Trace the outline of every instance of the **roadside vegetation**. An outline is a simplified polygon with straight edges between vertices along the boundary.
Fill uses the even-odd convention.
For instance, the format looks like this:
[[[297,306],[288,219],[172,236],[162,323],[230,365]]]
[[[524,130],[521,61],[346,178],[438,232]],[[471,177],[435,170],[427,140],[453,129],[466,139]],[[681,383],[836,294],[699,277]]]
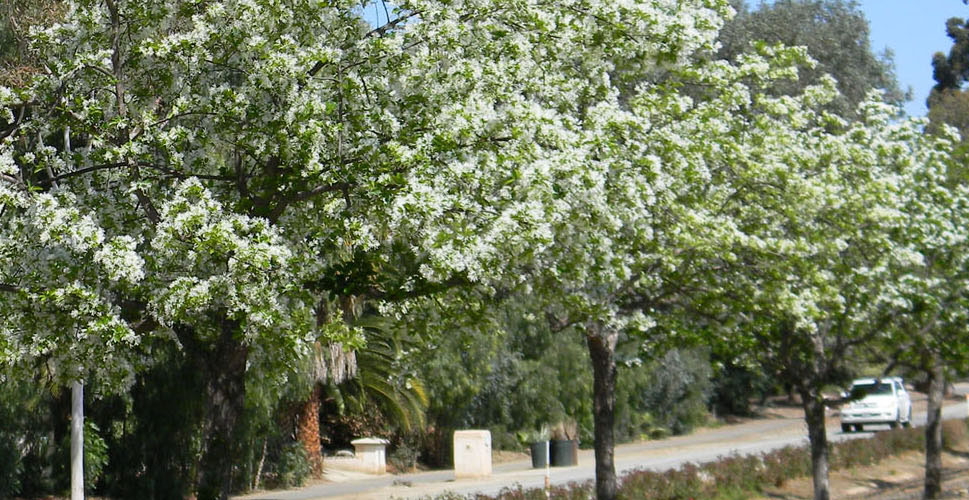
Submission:
[[[626,473],[621,477],[617,498],[633,500],[684,500],[701,498],[712,500],[740,500],[758,496],[783,486],[792,480],[811,476],[812,471],[810,451],[806,446],[788,446],[781,449],[757,455],[734,455],[711,462],[685,465],[675,470],[663,471],[639,470]],[[876,433],[872,436],[833,443],[831,447],[831,471],[840,471],[860,467],[876,465],[889,458],[915,451],[920,452],[926,448],[923,429],[894,429]],[[541,500],[547,498],[544,489],[524,489],[520,487],[508,487],[496,496],[443,494],[427,499],[440,500]],[[946,450],[963,450],[969,443],[969,420],[945,420],[945,435],[949,436],[945,443]],[[591,498],[595,490],[592,481],[552,487],[548,498],[563,500]]]

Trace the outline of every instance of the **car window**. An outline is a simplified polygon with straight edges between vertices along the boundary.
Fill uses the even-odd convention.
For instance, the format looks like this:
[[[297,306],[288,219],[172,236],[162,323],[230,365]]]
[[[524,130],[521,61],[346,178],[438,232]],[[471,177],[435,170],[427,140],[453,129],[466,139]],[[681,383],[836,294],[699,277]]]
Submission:
[[[883,382],[876,384],[874,383],[853,385],[851,391],[853,397],[864,397],[868,395],[890,395],[893,393],[892,388],[892,384]]]

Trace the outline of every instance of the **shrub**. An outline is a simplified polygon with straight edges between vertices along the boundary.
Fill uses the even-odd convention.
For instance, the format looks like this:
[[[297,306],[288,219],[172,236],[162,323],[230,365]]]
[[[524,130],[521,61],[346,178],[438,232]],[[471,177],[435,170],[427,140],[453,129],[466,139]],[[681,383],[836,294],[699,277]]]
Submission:
[[[0,432],[0,498],[10,498],[20,493],[21,483],[20,478],[23,471],[22,459],[18,444],[16,437],[13,433]]]
[[[544,500],[548,498],[555,500],[587,500],[595,497],[595,491],[594,484],[590,481],[584,482],[571,482],[563,486],[553,486],[550,490],[549,495],[547,498],[543,489],[538,488],[534,488],[526,490],[519,485],[502,489],[497,496],[493,500]],[[474,500],[492,500],[492,497],[477,495]]]
[[[835,444],[831,447],[830,460],[830,467],[834,470],[849,468],[859,466],[867,466],[876,463],[885,453],[885,446],[877,440],[869,439],[856,439],[840,442]]]
[[[405,443],[401,443],[387,457],[389,463],[399,472],[407,472],[415,469],[419,455],[418,449]]]
[[[0,498],[11,498],[19,495],[29,497],[49,495],[54,490],[50,465],[50,457],[54,449],[53,437],[49,432],[53,425],[50,412],[52,398],[50,392],[42,383],[17,373],[0,374]]]
[[[85,488],[92,491],[103,471],[108,463],[108,448],[106,443],[100,433],[101,431],[94,422],[86,419],[83,433],[84,451],[84,478]]]
[[[671,469],[664,472],[658,472],[645,469],[632,471],[623,476],[619,490],[619,498],[632,500],[641,499],[686,500],[696,498],[709,498],[716,487],[696,464],[689,463],[684,465],[679,469]]]
[[[719,367],[713,379],[713,385],[711,399],[711,405],[718,416],[727,415],[750,416],[754,413],[751,407],[751,396],[763,401],[772,389],[771,379],[758,369],[737,365],[728,359],[722,361],[714,357],[714,366]]]
[[[918,428],[905,428],[903,429],[895,429],[890,431],[878,433],[872,440],[877,440],[885,445],[884,452],[887,455],[895,455],[909,451],[925,451],[924,429]]]
[[[765,482],[780,487],[788,479],[805,476],[811,474],[811,461],[809,453],[806,447],[796,447],[790,445],[765,454],[763,459],[765,467]]]
[[[705,350],[696,349],[692,350],[674,350],[667,352],[651,370],[650,377],[651,383],[645,387],[643,396],[645,409],[654,415],[658,424],[668,429],[674,434],[686,433],[705,422],[708,416],[707,406],[712,390],[712,370],[709,360],[709,355]]]
[[[727,491],[740,492],[759,490],[764,480],[764,472],[766,468],[762,456],[749,455],[743,456],[735,454],[727,457],[720,457],[717,461],[704,464],[701,469],[708,475],[718,491],[723,492]]]
[[[302,486],[311,472],[311,468],[304,449],[300,443],[292,442],[282,446],[279,456],[273,465],[273,470],[267,479],[267,486],[274,488],[290,488],[296,486]]]
[[[83,433],[83,453],[84,487],[85,491],[93,491],[109,460],[107,444],[101,435],[98,426],[91,420],[85,418]],[[55,480],[59,490],[69,490],[71,473],[71,436],[69,433],[64,435],[60,442],[53,460],[55,475]]]

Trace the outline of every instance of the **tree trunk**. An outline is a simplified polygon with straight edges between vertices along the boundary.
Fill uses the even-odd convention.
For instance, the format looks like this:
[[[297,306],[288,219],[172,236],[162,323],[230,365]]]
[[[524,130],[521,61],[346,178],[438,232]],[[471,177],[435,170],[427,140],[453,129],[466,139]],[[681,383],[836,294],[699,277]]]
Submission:
[[[320,443],[319,422],[320,400],[320,386],[314,383],[314,387],[307,401],[301,406],[298,418],[298,438],[306,453],[310,466],[312,475],[317,478],[322,477],[323,467],[323,462]]]
[[[601,327],[587,337],[587,343],[594,372],[594,436],[596,491],[598,500],[615,500],[617,492],[617,480],[614,461],[614,450],[615,388],[617,373],[615,358],[615,351],[619,332],[603,331]]]
[[[822,394],[811,394],[811,391],[801,389],[801,395],[809,436],[812,464],[812,473],[814,489],[814,500],[830,500],[829,477],[829,454],[825,423],[825,408]]]
[[[928,392],[927,421],[925,431],[925,465],[924,498],[930,500],[940,498],[942,490],[942,417],[941,413],[945,383],[944,373],[942,363],[938,356],[933,356],[932,366],[928,371]]]
[[[226,499],[232,490],[233,468],[240,456],[236,440],[237,426],[245,406],[245,375],[248,356],[248,347],[235,337],[239,330],[238,322],[226,319],[222,321],[220,335],[213,346],[201,353],[206,390],[207,404],[203,434],[204,443],[199,471],[197,490],[199,500]]]

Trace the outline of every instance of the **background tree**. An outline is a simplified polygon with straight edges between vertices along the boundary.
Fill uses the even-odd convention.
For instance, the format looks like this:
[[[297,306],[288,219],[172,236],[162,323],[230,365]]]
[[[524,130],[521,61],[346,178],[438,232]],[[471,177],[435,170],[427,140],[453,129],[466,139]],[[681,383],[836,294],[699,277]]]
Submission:
[[[936,84],[933,88],[933,93],[937,91],[961,89],[962,85],[969,77],[969,26],[965,20],[953,17],[946,21],[946,32],[953,44],[948,53],[938,52],[934,54],[932,59],[933,75]],[[930,93],[929,103],[931,106],[932,96]]]
[[[26,83],[30,76],[40,71],[28,50],[29,29],[34,26],[47,26],[62,18],[66,11],[66,6],[62,0],[8,0],[0,8],[0,57],[0,85],[20,85]]]
[[[965,168],[969,146],[966,141],[969,136],[969,123],[966,118],[969,114],[969,97],[963,87],[969,74],[969,26],[965,20],[958,18],[950,18],[946,23],[946,31],[953,44],[947,55],[942,52],[935,53],[932,59],[933,77],[936,82],[927,99],[928,115],[931,122],[930,129],[933,133],[940,133],[943,125],[950,125],[959,131],[961,140],[955,149],[956,158],[963,168],[953,170],[951,175],[965,183],[966,175]]]
[[[924,257],[917,275],[926,277],[933,285],[922,290],[924,297],[907,296],[903,299],[911,306],[904,319],[911,336],[900,344],[912,348],[912,352],[894,351],[897,362],[913,367],[927,376],[929,391],[929,410],[926,431],[926,457],[925,498],[937,498],[941,493],[941,453],[942,445],[941,406],[947,372],[965,370],[966,354],[960,347],[963,343],[957,340],[965,335],[964,320],[959,317],[965,312],[963,284],[965,269],[961,245],[952,245],[945,235],[953,234],[943,229],[953,224],[963,225],[964,209],[961,198],[966,186],[969,149],[969,95],[962,89],[969,75],[969,24],[961,18],[949,18],[946,23],[946,33],[953,42],[948,54],[937,52],[932,59],[934,86],[927,100],[930,133],[954,141],[952,164],[944,173],[946,190],[926,189],[924,184],[914,191],[930,199],[923,204],[938,209],[939,213],[928,211],[916,220],[925,224],[924,234],[937,234],[935,239],[922,240],[915,250]],[[950,137],[945,126],[952,126],[958,133],[958,139]]]
[[[815,67],[802,68],[796,81],[780,82],[774,86],[774,91],[780,94],[793,95],[810,85],[817,84],[824,74],[836,78],[839,95],[826,108],[846,117],[856,117],[856,109],[871,89],[885,90],[884,100],[897,105],[911,98],[911,92],[900,89],[895,75],[891,52],[886,51],[878,55],[871,48],[869,23],[855,0],[781,0],[770,2],[760,1],[753,10],[745,0],[732,0],[738,14],[725,25],[720,35],[721,48],[718,54],[731,60],[748,51],[753,41],[764,41],[770,44],[781,43],[788,46],[805,46],[816,63]]]

